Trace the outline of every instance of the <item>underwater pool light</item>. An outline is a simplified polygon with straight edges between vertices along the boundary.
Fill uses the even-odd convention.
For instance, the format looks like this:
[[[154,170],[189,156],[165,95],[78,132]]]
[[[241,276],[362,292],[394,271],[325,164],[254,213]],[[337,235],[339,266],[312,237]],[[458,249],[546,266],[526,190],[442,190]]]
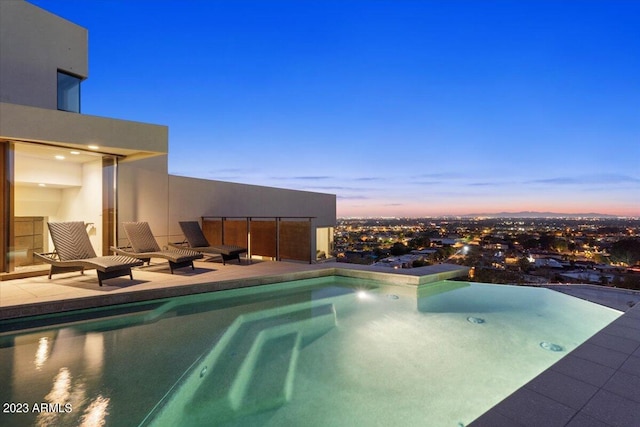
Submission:
[[[546,350],[556,352],[560,352],[564,350],[565,349],[561,346],[557,344],[549,342],[544,341],[540,343],[540,347]]]

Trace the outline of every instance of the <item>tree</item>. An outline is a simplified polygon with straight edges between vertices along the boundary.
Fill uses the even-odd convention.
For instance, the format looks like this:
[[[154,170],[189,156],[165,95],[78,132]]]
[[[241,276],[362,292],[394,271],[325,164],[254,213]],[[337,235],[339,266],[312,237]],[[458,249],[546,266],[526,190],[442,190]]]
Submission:
[[[416,268],[418,267],[427,266],[431,264],[427,261],[423,259],[417,259],[412,262],[412,267]]]
[[[558,252],[562,253],[567,251],[568,247],[567,241],[564,239],[555,239],[554,242],[554,249]]]
[[[463,265],[472,267],[480,265],[482,260],[482,254],[477,246],[471,246],[468,252],[462,259],[460,262]]]
[[[634,290],[640,290],[640,275],[635,273],[633,273],[625,276],[623,281],[620,287],[621,287]]]
[[[609,258],[601,254],[595,254],[594,257],[594,261],[599,264],[610,264],[610,262]]]
[[[534,249],[538,247],[538,240],[532,237],[529,237],[522,241],[522,247],[525,249]]]
[[[421,235],[415,237],[409,242],[409,246],[416,249],[428,248],[430,245],[430,241],[429,237],[425,234],[421,234]]]
[[[486,283],[505,284],[514,283],[520,284],[524,282],[523,276],[519,273],[512,271],[497,270],[488,268],[476,268],[474,277],[473,281],[477,282]]]
[[[543,234],[539,237],[538,242],[540,249],[545,250],[550,250],[555,246],[556,240],[554,236],[549,234]]]
[[[620,262],[630,266],[636,264],[640,259],[640,239],[636,238],[625,238],[613,243],[610,249],[611,260],[614,262]]]
[[[436,262],[439,261],[443,261],[447,259],[455,253],[456,249],[450,246],[443,246],[445,247],[438,248],[435,253],[431,254],[431,259]]]
[[[404,255],[405,254],[409,252],[409,248],[401,242],[397,242],[393,244],[393,245],[390,249],[390,254],[394,256]]]
[[[528,272],[531,268],[531,262],[525,257],[520,257],[522,258],[518,259],[518,265],[521,271],[526,272]]]

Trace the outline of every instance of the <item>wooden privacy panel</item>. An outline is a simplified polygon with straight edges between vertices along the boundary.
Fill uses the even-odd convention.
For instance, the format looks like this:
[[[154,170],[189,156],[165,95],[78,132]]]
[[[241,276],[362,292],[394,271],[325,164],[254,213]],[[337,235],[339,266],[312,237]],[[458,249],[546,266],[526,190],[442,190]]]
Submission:
[[[241,246],[242,247],[247,248],[248,244],[247,236],[248,232],[247,227],[247,221],[243,219],[244,220],[224,220],[223,224],[224,228],[224,244],[231,245]]]
[[[260,217],[237,219],[227,219],[219,217],[202,217],[202,230],[211,245],[226,244],[249,248],[249,256],[253,255],[274,258],[278,260],[285,259],[312,262],[311,244],[312,240],[311,231],[311,221],[297,221],[292,218],[288,221],[281,218]]]
[[[251,237],[251,251],[252,255],[257,255],[269,257],[276,257],[276,224],[275,220],[269,221],[262,221],[252,220],[250,224]]]
[[[218,245],[222,244],[222,220],[202,219],[202,227],[203,233],[207,240],[210,245]]]
[[[311,224],[307,221],[283,221],[280,223],[279,248],[279,254],[281,259],[287,259],[305,261],[311,261],[311,234],[310,236]]]

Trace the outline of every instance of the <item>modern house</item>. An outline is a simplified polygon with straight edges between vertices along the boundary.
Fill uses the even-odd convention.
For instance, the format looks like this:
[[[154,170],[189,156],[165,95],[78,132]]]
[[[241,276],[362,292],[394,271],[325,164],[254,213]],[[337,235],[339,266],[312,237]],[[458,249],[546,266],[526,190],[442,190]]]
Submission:
[[[168,174],[168,127],[81,114],[81,87],[88,74],[88,30],[22,0],[0,1],[0,212],[2,226],[0,233],[0,273],[11,273],[33,264],[32,252],[50,252],[53,248],[45,225],[49,221],[84,221],[97,254],[108,254],[110,246],[127,244],[119,224],[126,221],[148,221],[159,244],[183,240],[178,221],[200,219],[211,244],[225,243],[246,246],[252,256],[313,262],[330,253],[336,216],[336,195],[175,176]]]

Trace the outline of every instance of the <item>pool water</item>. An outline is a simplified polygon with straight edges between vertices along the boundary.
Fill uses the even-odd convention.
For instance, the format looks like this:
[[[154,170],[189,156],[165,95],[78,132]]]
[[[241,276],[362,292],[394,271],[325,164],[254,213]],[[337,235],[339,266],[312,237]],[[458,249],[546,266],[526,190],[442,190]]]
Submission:
[[[3,426],[197,426],[201,425],[310,426],[464,426],[568,353],[622,313],[546,289],[447,281],[422,286],[417,295],[376,282],[340,277],[330,277],[190,296],[0,324],[0,371]]]

